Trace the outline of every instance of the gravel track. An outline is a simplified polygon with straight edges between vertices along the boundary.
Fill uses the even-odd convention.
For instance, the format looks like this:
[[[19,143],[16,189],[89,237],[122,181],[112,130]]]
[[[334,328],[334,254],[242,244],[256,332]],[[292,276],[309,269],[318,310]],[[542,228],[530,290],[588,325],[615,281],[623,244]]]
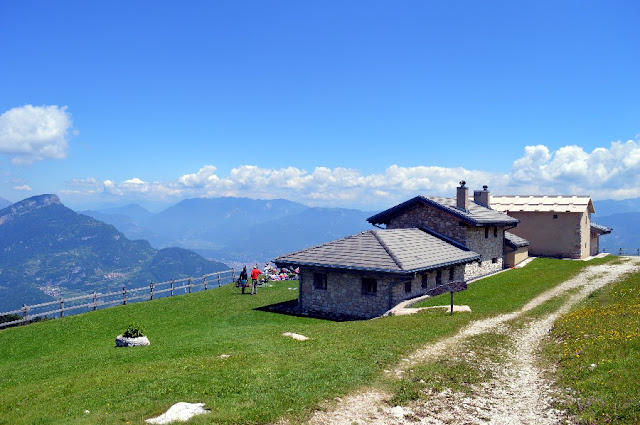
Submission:
[[[430,393],[428,399],[406,406],[389,406],[386,402],[392,395],[377,391],[364,391],[341,399],[328,410],[315,412],[308,424],[429,424],[433,425],[448,424],[532,424],[549,425],[562,423],[564,414],[552,408],[553,395],[552,386],[538,366],[537,357],[541,341],[547,335],[555,320],[564,314],[594,291],[617,280],[623,275],[640,269],[640,259],[630,258],[625,263],[589,266],[577,276],[536,297],[518,311],[474,322],[453,336],[423,347],[401,362],[391,373],[399,379],[414,365],[430,362],[444,355],[462,357],[467,354],[464,341],[473,336],[485,333],[508,333],[513,345],[503,349],[504,359],[499,362],[487,361],[482,366],[490,369],[492,379],[474,387],[471,395],[447,390],[437,393]],[[522,318],[527,312],[553,298],[577,288],[558,310],[546,316],[529,319],[524,327],[510,328],[509,323]]]

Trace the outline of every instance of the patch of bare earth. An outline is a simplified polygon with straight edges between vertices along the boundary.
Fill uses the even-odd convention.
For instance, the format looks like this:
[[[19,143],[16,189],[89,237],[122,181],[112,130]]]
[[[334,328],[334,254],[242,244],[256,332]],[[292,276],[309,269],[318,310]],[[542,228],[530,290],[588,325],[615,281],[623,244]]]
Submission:
[[[474,322],[457,334],[433,344],[424,347],[405,359],[391,373],[399,379],[414,365],[432,362],[442,356],[462,357],[471,355],[464,343],[471,337],[485,333],[507,333],[513,344],[504,349],[502,360],[497,362],[485,358],[481,367],[489,368],[492,378],[488,381],[474,386],[469,393],[456,392],[449,390],[428,393],[426,399],[403,406],[390,406],[387,401],[392,395],[373,390],[351,395],[340,400],[313,415],[309,424],[488,424],[537,424],[544,425],[557,424],[563,422],[563,413],[552,409],[553,398],[552,383],[545,378],[537,360],[539,346],[557,318],[594,291],[618,279],[624,274],[638,270],[640,263],[639,259],[630,259],[624,263],[590,266],[577,276],[540,295],[516,312]],[[530,319],[524,327],[510,327],[509,324],[534,308],[555,297],[566,293],[575,289],[558,310],[546,316]]]

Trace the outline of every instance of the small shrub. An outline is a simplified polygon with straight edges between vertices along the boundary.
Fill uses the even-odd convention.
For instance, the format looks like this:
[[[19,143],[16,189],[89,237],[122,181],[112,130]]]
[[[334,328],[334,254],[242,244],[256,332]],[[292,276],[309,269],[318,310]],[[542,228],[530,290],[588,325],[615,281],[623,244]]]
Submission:
[[[131,338],[135,338],[144,336],[144,329],[138,324],[134,323],[130,323],[127,328],[123,334],[124,337]]]

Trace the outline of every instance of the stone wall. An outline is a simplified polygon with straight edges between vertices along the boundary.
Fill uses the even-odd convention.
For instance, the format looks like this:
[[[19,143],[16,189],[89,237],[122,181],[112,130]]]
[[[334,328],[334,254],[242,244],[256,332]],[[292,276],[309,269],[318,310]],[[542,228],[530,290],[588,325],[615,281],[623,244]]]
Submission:
[[[481,255],[480,261],[465,265],[465,280],[471,279],[497,272],[503,269],[504,263],[504,226],[490,226],[486,227],[469,227],[467,230],[467,247],[473,251]]]
[[[389,275],[378,273],[369,273],[357,271],[331,271],[301,267],[299,277],[299,308],[302,312],[337,318],[357,318],[366,319],[380,316],[402,301],[423,295],[436,286],[437,271],[426,272],[421,274],[405,276]],[[362,294],[362,281],[364,277],[375,278],[377,282],[377,294]],[[327,277],[327,289],[314,289],[314,273],[325,273]],[[453,280],[460,280],[465,278],[465,265],[453,265],[454,273]],[[441,269],[441,284],[448,283],[450,279],[450,268]],[[424,288],[422,275],[427,275]]]
[[[467,236],[467,226],[461,223],[460,219],[452,215],[434,208],[419,204],[392,218],[386,226],[388,229],[420,227],[426,227],[431,229],[462,244],[466,244]]]
[[[503,269],[504,262],[502,257],[499,257],[494,264],[493,260],[482,261],[478,261],[469,263],[465,266],[464,277],[465,280],[469,280],[494,273],[495,273]]]
[[[471,250],[481,255],[481,261],[490,261],[495,258],[500,258],[503,256],[504,236],[504,226],[490,226],[486,227],[469,227],[467,230],[467,241],[466,246]],[[497,230],[494,237],[494,229],[498,229]],[[488,233],[485,233],[485,229],[488,229]]]
[[[319,314],[339,318],[343,317],[350,318],[370,318],[380,316],[389,309],[389,286],[400,279],[377,273],[368,273],[356,271],[326,271],[301,268],[299,276],[299,308],[304,312],[311,314]],[[375,278],[377,282],[377,290],[375,294],[362,294],[362,280],[364,278]],[[314,289],[314,272],[327,274],[327,289]]]

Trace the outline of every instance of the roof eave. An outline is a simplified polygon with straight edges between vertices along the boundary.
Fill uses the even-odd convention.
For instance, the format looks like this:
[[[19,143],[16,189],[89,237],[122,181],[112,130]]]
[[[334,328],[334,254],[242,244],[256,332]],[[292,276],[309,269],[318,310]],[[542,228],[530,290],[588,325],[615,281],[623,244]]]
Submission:
[[[449,267],[453,265],[464,264],[479,260],[482,256],[478,254],[472,257],[437,264],[424,267],[415,268],[407,270],[395,270],[379,268],[372,268],[353,266],[306,262],[274,260],[274,262],[278,268],[285,267],[311,267],[323,269],[333,269],[353,271],[373,272],[400,275],[404,275],[443,268]]]

